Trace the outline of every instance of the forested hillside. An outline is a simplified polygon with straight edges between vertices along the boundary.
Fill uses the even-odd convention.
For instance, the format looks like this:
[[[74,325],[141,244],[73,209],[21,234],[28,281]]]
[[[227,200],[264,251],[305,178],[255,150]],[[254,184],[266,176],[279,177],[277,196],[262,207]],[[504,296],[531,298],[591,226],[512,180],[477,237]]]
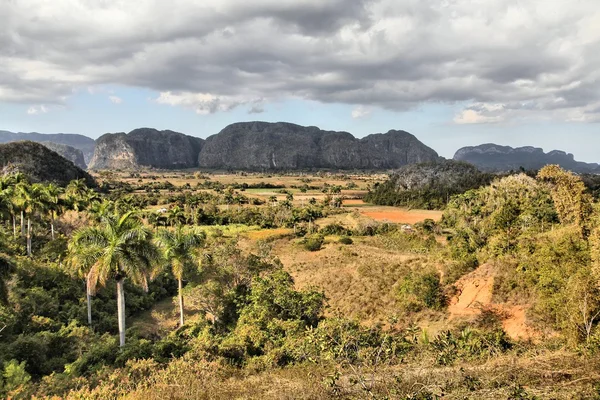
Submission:
[[[374,204],[429,209],[443,209],[452,195],[461,194],[472,189],[489,184],[495,175],[488,173],[483,173],[471,164],[449,160],[445,160],[437,162],[407,165],[394,172],[386,182],[375,185],[370,193],[366,196],[365,200]]]

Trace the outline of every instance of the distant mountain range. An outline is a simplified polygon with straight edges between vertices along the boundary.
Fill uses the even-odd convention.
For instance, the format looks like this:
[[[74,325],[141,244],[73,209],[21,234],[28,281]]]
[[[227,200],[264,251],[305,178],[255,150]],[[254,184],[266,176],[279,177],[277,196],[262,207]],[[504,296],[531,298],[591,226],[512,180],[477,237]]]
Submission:
[[[319,169],[392,169],[408,164],[439,160],[438,154],[405,131],[390,131],[385,134],[377,134],[358,139],[346,132],[323,131],[316,127],[307,127],[286,123],[248,122],[229,125],[219,133],[204,140],[172,131],[161,131],[147,128],[137,129],[129,133],[106,134],[98,139],[95,154],[89,165],[89,169],[104,169],[149,167],[166,168],[194,168],[265,171],[270,170]]]
[[[515,148],[507,146],[502,146],[490,143],[471,147],[465,147],[458,150],[454,156],[454,160],[467,162],[474,165],[483,171],[503,172],[523,168],[527,170],[537,170],[548,164],[559,164],[562,168],[579,173],[600,173],[600,165],[593,163],[578,162],[574,158],[573,154],[569,154],[563,151],[556,150],[545,153],[542,148],[530,147],[521,147]]]
[[[108,133],[95,140],[79,134],[60,134],[20,133],[0,131],[0,143],[28,140],[39,142],[71,161],[80,168],[100,169],[129,169],[148,168],[171,169],[200,168],[209,169],[263,171],[325,169],[350,170],[354,169],[375,170],[393,170],[406,165],[443,160],[435,151],[421,142],[410,133],[399,130],[391,130],[386,133],[373,134],[359,139],[347,132],[325,131],[313,126],[302,126],[290,123],[242,122],[229,125],[216,134],[204,139],[168,130],[162,131],[149,128],[140,128],[127,133]],[[566,169],[581,173],[600,173],[600,164],[577,162],[573,155],[557,150],[546,153],[540,148],[532,147],[515,148],[493,144],[484,144],[479,146],[465,147],[457,151],[452,159],[469,163],[486,172],[500,172],[520,169],[535,170],[549,164],[557,164]]]

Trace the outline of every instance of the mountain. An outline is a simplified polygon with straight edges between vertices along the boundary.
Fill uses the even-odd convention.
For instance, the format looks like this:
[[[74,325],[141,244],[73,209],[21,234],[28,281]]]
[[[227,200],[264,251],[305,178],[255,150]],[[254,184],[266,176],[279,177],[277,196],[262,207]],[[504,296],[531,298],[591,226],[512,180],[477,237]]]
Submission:
[[[289,123],[245,122],[231,124],[215,135],[208,137],[199,155],[198,167],[215,169],[260,170],[280,170],[321,168],[340,169],[392,169],[408,164],[438,160],[439,156],[436,152],[422,143],[408,132],[392,130],[384,134],[375,134],[359,139],[346,132],[325,131],[313,126],[306,127]]]
[[[169,169],[198,167],[198,155],[204,143],[203,139],[168,130],[160,131],[149,128],[140,128],[127,133],[106,134],[97,139],[94,155],[89,165],[89,169],[135,169],[141,167],[151,167]]]
[[[458,150],[454,156],[454,160],[464,161],[472,164],[484,171],[502,171],[519,170],[521,167],[527,170],[537,170],[548,164],[559,164],[562,168],[579,173],[593,173],[600,172],[600,165],[593,163],[587,163],[575,161],[573,154],[569,154],[565,152],[557,150],[546,153],[541,148],[529,147],[524,147],[514,148],[507,146],[502,146],[490,143],[472,147],[465,147]]]
[[[78,167],[83,169],[87,169],[84,156],[81,150],[68,145],[50,142],[39,142],[43,145],[53,151],[54,151],[63,157],[72,162]]]
[[[54,134],[43,134],[34,132],[30,133],[25,133],[21,132],[17,133],[0,130],[0,143],[6,143],[18,141],[23,141],[27,140],[37,142],[49,142],[71,146],[82,151],[86,163],[89,162],[93,155],[95,146],[95,141],[88,137],[77,134],[66,134],[62,133]]]
[[[31,141],[22,141],[0,144],[0,169],[15,169],[28,175],[33,181],[56,182],[57,184],[64,185],[68,184],[71,180],[84,178],[89,186],[95,186],[95,181],[89,174],[52,150],[39,143]]]

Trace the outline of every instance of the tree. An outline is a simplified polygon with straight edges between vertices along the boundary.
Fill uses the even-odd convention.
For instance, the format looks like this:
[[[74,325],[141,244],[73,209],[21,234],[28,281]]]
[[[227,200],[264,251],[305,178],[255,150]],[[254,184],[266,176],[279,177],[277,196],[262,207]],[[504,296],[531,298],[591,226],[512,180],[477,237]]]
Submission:
[[[88,325],[92,328],[92,302],[91,297],[95,294],[95,290],[92,289],[91,274],[92,267],[99,257],[99,250],[101,249],[89,245],[88,241],[82,240],[82,236],[77,231],[70,242],[69,240],[68,249],[68,254],[67,263],[73,272],[81,278],[85,279],[86,285],[86,295],[87,313]]]
[[[4,254],[0,254],[0,304],[6,304],[8,301],[8,291],[6,285],[6,280],[14,268],[12,263],[8,257]]]
[[[89,279],[90,290],[94,292],[98,284],[103,285],[110,279],[114,279],[117,284],[117,300],[120,346],[125,346],[125,309],[124,282],[127,278],[147,291],[149,280],[153,278],[161,259],[160,253],[153,242],[151,230],[144,226],[139,217],[133,211],[122,214],[117,213],[104,216],[98,226],[78,230],[73,236],[73,241],[79,246],[88,246],[88,262],[93,263],[89,272]]]
[[[566,171],[557,165],[547,165],[539,171],[537,178],[548,183],[550,188],[555,207],[562,224],[574,224],[580,227],[584,236],[589,235],[589,227],[587,223],[592,213],[592,197],[587,193],[585,185],[582,180],[571,172]]]
[[[65,192],[66,198],[69,202],[71,207],[76,211],[80,211],[86,208],[90,200],[94,198],[90,193],[91,192],[87,187],[84,179],[80,179],[71,181],[67,186]]]
[[[45,188],[46,195],[47,201],[47,208],[50,214],[51,223],[51,236],[54,241],[55,235],[54,223],[57,216],[61,213],[62,209],[62,200],[60,196],[63,192],[62,188],[50,182]]]
[[[13,237],[16,237],[16,212],[19,210],[15,202],[15,184],[13,179],[13,175],[7,175],[0,178],[0,215],[8,217],[12,219],[13,231]]]
[[[187,229],[180,225],[173,231],[163,229],[159,230],[154,241],[162,252],[164,259],[170,264],[173,274],[178,281],[178,294],[180,313],[180,326],[184,326],[184,311],[183,288],[182,282],[185,271],[195,267],[196,269],[199,264],[199,256],[198,251],[204,244],[206,236],[203,232],[192,229]]]
[[[27,217],[27,255],[31,257],[32,251],[32,235],[31,218],[35,216],[38,213],[45,210],[48,204],[48,200],[44,186],[40,184],[28,184],[22,183],[17,186],[17,200],[22,212],[22,230],[23,228],[23,212]]]

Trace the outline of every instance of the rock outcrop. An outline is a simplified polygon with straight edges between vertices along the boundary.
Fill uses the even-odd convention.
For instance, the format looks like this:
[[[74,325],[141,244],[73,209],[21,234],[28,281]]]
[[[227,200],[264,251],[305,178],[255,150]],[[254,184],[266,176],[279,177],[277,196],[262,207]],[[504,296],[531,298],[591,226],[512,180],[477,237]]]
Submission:
[[[289,123],[246,122],[229,125],[217,134],[207,138],[200,154],[198,163],[200,168],[243,170],[282,170],[307,169],[391,169],[414,163],[434,161],[440,159],[436,152],[422,143],[408,132],[392,130],[384,134],[373,134],[359,140],[347,132],[324,131],[316,127],[306,127]]]
[[[66,134],[62,133],[54,134],[45,134],[33,132],[31,133],[26,133],[20,132],[18,133],[0,130],[0,143],[7,143],[21,141],[48,142],[70,146],[82,151],[84,158],[86,164],[92,159],[95,147],[95,141],[88,137],[77,134]]]
[[[79,168],[86,169],[87,167],[83,153],[81,150],[74,147],[68,145],[50,142],[39,142],[43,145],[53,151],[54,151],[63,157],[72,162]]]
[[[530,170],[537,170],[548,164],[559,164],[562,168],[579,173],[596,173],[600,172],[600,165],[593,163],[589,163],[579,162],[575,160],[573,154],[569,154],[563,151],[556,150],[546,153],[541,148],[531,147],[523,147],[515,148],[493,144],[483,144],[483,145],[471,147],[465,147],[458,150],[454,156],[454,160],[464,161],[473,164],[483,171],[490,171],[499,172],[523,169]]]
[[[95,186],[96,184],[92,176],[68,160],[39,143],[30,141],[23,141],[19,142],[13,142],[4,144],[0,144],[0,169],[22,172],[30,177],[33,182],[54,182],[60,185],[67,185],[71,180],[80,179],[84,179],[89,186]]]
[[[127,133],[106,134],[97,139],[95,152],[88,169],[135,169],[141,167],[150,167],[166,169],[191,168],[198,166],[198,156],[203,146],[204,141],[202,139],[167,130],[161,131],[148,128],[140,128]]]

